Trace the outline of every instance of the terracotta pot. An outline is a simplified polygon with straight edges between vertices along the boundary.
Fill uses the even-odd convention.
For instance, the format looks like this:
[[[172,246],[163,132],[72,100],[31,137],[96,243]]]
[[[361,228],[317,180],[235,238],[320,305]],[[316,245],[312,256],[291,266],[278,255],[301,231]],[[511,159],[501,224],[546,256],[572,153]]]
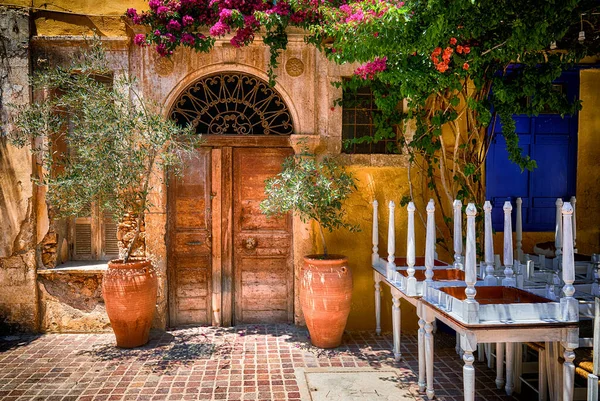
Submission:
[[[304,257],[304,266],[302,272],[300,294],[300,300],[305,319],[311,338],[311,343],[315,346],[322,348],[334,348],[340,345],[343,333],[351,307],[351,300],[353,283],[352,275],[347,263],[347,257],[340,255],[328,255],[326,260],[322,255],[309,255]]]
[[[115,334],[118,347],[127,348],[137,347],[146,344],[149,339],[149,333],[154,314],[157,297],[157,278],[149,260],[131,261],[125,264],[120,260],[113,260],[108,263],[108,269],[103,278],[102,289],[108,316]]]

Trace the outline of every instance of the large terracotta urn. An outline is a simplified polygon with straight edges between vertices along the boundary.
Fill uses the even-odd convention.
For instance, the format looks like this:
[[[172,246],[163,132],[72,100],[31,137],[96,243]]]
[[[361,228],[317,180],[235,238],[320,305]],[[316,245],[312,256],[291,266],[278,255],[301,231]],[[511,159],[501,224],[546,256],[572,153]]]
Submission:
[[[301,278],[300,299],[303,312],[313,345],[322,348],[334,348],[340,345],[343,333],[351,307],[352,287],[353,287],[351,271],[348,267],[347,258],[341,255],[309,255],[304,257],[304,264]]]
[[[143,345],[148,342],[150,329],[154,314],[157,297],[157,277],[149,260],[130,261],[124,264],[122,260],[113,260],[108,263],[108,269],[103,278],[102,289],[107,313],[116,337],[117,347],[131,348]]]

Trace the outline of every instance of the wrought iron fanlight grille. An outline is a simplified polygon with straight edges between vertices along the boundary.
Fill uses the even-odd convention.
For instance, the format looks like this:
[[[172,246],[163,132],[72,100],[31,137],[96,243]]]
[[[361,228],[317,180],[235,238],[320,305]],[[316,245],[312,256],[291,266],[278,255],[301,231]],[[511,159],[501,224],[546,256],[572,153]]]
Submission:
[[[279,95],[264,81],[254,76],[238,73],[220,73],[203,78],[187,88],[176,102],[170,115],[178,124],[185,126],[191,123],[198,134],[219,135],[291,135],[293,131],[292,119],[289,110]]]

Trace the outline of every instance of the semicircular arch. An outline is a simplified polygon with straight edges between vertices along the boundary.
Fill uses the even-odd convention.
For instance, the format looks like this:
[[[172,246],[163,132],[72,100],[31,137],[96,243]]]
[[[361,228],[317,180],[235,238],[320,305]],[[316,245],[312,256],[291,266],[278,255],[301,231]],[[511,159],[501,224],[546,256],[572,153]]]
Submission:
[[[167,97],[168,116],[183,125],[191,124],[199,134],[218,135],[274,135],[287,136],[297,132],[297,120],[293,109],[288,106],[290,103],[281,91],[269,86],[266,80],[251,73],[245,68],[241,70],[198,71],[186,77]]]

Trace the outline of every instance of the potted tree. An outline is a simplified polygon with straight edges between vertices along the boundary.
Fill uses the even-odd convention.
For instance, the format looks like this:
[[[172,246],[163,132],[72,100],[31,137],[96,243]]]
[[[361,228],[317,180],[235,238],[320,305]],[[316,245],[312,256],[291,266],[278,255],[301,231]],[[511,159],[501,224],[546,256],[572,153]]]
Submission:
[[[300,155],[288,157],[284,162],[281,173],[265,182],[266,199],[260,205],[262,212],[268,216],[285,214],[293,210],[304,223],[314,221],[317,225],[322,247],[322,254],[305,255],[300,284],[300,299],[303,312],[313,345],[323,348],[334,348],[339,346],[350,310],[352,291],[352,276],[346,256],[328,253],[324,230],[332,231],[341,228],[357,231],[359,227],[344,222],[345,211],[342,204],[356,188],[355,179],[335,159],[327,157],[319,160],[305,152]]]
[[[17,108],[14,113],[13,128],[8,136],[10,143],[17,146],[30,146],[39,166],[34,180],[47,190],[46,199],[53,218],[76,217],[86,212],[92,204],[101,211],[108,211],[121,220],[126,216],[134,220],[133,231],[126,234],[129,241],[121,241],[120,259],[109,261],[102,287],[107,313],[116,336],[117,346],[128,348],[144,345],[148,340],[157,297],[157,278],[150,261],[140,247],[144,213],[151,205],[149,198],[153,176],[157,170],[172,169],[179,172],[183,158],[192,154],[197,141],[190,128],[182,128],[161,116],[155,106],[145,101],[136,90],[135,81],[126,74],[113,74],[100,40],[95,38],[68,68],[56,67],[46,68],[34,75],[32,85],[40,100]]]

